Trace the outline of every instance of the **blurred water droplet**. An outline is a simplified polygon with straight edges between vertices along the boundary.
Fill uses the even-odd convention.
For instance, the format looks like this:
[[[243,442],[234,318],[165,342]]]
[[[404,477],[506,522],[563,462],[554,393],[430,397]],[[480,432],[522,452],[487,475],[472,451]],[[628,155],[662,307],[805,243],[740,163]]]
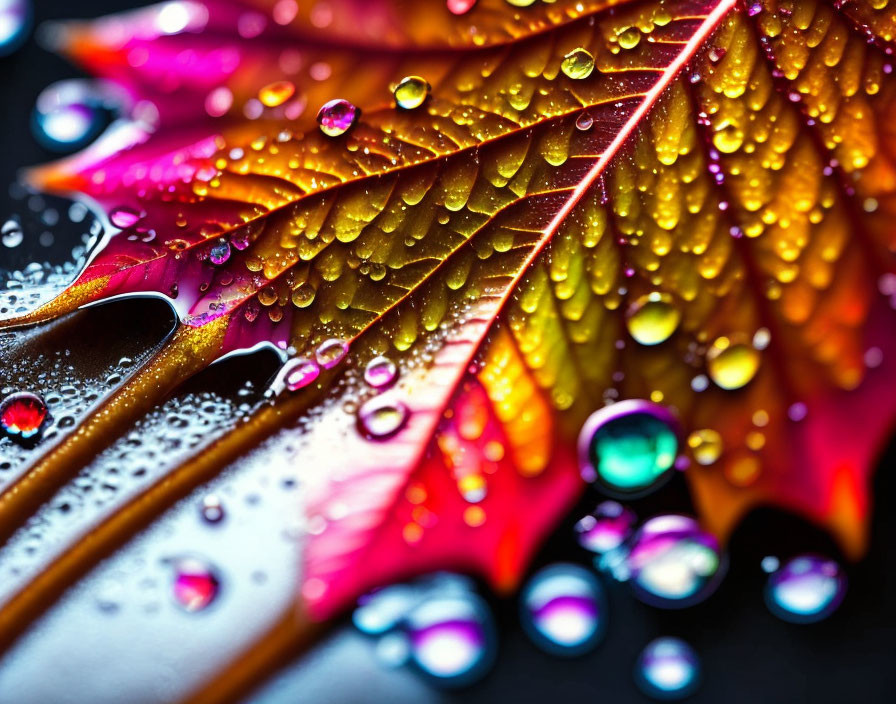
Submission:
[[[716,462],[721,455],[723,450],[723,441],[721,436],[717,431],[710,429],[702,429],[692,432],[688,437],[687,443],[696,462],[701,465],[706,466],[710,465]]]
[[[29,0],[1,0],[0,5],[0,57],[9,55],[19,48],[26,38],[32,17],[32,8]]]
[[[651,641],[639,655],[635,670],[635,678],[638,686],[648,696],[663,700],[683,699],[694,693],[699,686],[701,670],[699,658],[690,646],[679,638],[663,637]]]
[[[446,0],[447,7],[450,12],[456,15],[461,15],[466,13],[474,7],[478,0]]]
[[[766,602],[773,613],[783,620],[794,623],[813,623],[827,618],[837,609],[845,597],[847,586],[847,579],[840,565],[832,559],[817,555],[807,555],[795,556],[781,565],[770,574],[765,591]]]
[[[364,403],[358,411],[358,424],[363,435],[372,440],[383,440],[395,434],[404,426],[408,419],[409,411],[406,404],[386,396],[377,396]]]
[[[318,364],[325,369],[329,369],[338,365],[346,356],[349,350],[349,345],[345,340],[334,338],[325,341],[319,345],[315,351],[315,358]]]
[[[626,326],[631,336],[642,345],[650,346],[659,344],[669,339],[678,327],[681,319],[680,312],[669,295],[658,292],[653,292],[637,299],[628,309],[626,313]]]
[[[295,94],[295,87],[293,83],[289,81],[284,80],[272,83],[263,87],[259,92],[259,100],[267,107],[273,108],[283,104]]]
[[[748,342],[733,341],[726,337],[719,337],[713,343],[707,353],[706,362],[709,375],[713,382],[722,389],[731,390],[742,388],[754,378],[760,366],[760,353]]]
[[[14,219],[8,219],[0,228],[0,241],[5,246],[9,248],[14,248],[20,245],[24,238],[24,233],[20,223]]]
[[[291,391],[296,391],[309,385],[320,375],[320,368],[316,362],[303,358],[289,360],[285,365],[281,373],[286,387]]]
[[[579,544],[587,550],[599,555],[619,548],[632,534],[637,518],[633,511],[614,501],[605,501],[598,505],[594,512],[579,520],[574,528]]]
[[[114,207],[110,212],[109,216],[111,223],[120,229],[126,229],[136,224],[141,218],[140,214],[135,209],[125,206]]]
[[[72,152],[85,146],[92,141],[121,114],[128,101],[127,96],[111,82],[70,79],[53,83],[42,91],[36,101],[32,119],[32,126],[35,137],[45,148],[59,152]]]
[[[174,578],[172,586],[172,592],[175,600],[185,611],[194,612],[204,610],[214,601],[218,594],[220,586],[220,581],[214,569],[204,561],[194,558],[182,558],[175,561],[174,566]]]
[[[225,516],[225,510],[218,496],[210,493],[203,498],[200,510],[203,519],[209,523],[219,523]]]

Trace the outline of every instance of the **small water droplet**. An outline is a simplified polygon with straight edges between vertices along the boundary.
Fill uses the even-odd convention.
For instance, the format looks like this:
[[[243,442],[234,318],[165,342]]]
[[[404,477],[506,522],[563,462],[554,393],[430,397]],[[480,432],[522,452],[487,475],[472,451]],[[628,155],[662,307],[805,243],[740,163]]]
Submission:
[[[430,84],[424,78],[417,76],[407,76],[401,80],[395,88],[393,94],[398,106],[404,109],[414,109],[422,105],[428,96],[431,90]]]
[[[324,104],[318,113],[317,120],[321,130],[326,135],[332,137],[340,136],[348,131],[357,119],[359,114],[358,108],[348,101],[343,99],[335,99]]]
[[[0,240],[5,247],[12,248],[19,246],[22,242],[24,238],[24,233],[20,223],[14,219],[9,219],[4,223],[0,229]]]
[[[373,398],[363,404],[358,411],[358,425],[363,435],[370,439],[377,440],[385,439],[397,433],[407,422],[409,415],[409,411],[406,405],[385,395],[381,395]]]
[[[586,111],[579,115],[576,120],[575,124],[577,128],[582,131],[586,131],[590,129],[593,125],[594,121],[592,115]]]
[[[141,215],[135,209],[125,206],[120,206],[112,209],[109,214],[110,221],[119,229],[126,229],[136,224],[141,219]]]
[[[194,558],[182,558],[175,561],[174,566],[174,578],[172,586],[172,592],[175,600],[185,611],[192,612],[204,610],[213,602],[219,593],[220,581],[214,569],[204,561]]]
[[[701,465],[707,466],[716,462],[721,455],[723,450],[723,443],[721,435],[717,431],[710,429],[701,429],[693,432],[688,436],[687,443],[696,462]]]
[[[207,523],[218,523],[225,517],[225,513],[223,505],[218,496],[210,493],[203,498],[200,510],[202,517]]]
[[[367,384],[375,388],[383,388],[393,384],[397,377],[397,367],[393,361],[384,356],[378,356],[370,360],[365,369],[364,378]]]
[[[593,54],[583,48],[579,47],[565,55],[561,64],[561,69],[564,74],[571,79],[578,80],[586,78],[591,75],[595,67]]]
[[[32,438],[40,431],[47,417],[47,407],[41,396],[28,392],[18,392],[7,396],[0,404],[0,426],[4,432],[11,436],[17,436],[22,439]]]
[[[335,367],[345,358],[349,350],[349,344],[344,340],[336,338],[331,338],[320,344],[315,351],[315,358],[318,364],[325,369],[329,369]]]
[[[742,388],[752,380],[758,371],[761,359],[759,351],[748,342],[732,340],[727,337],[719,337],[712,344],[707,353],[706,360],[708,374],[714,383],[721,388],[731,390]]]
[[[227,262],[231,255],[231,248],[229,242],[223,241],[225,242],[220,242],[213,246],[209,252],[209,260],[212,264],[221,265]]]
[[[648,696],[663,700],[683,699],[694,693],[699,686],[701,669],[699,657],[689,645],[680,639],[669,637],[663,637],[651,641],[640,654],[635,669],[636,684]]]
[[[637,518],[633,511],[614,501],[605,501],[598,505],[594,512],[579,520],[574,528],[579,545],[591,552],[600,555],[619,548],[632,534]]]

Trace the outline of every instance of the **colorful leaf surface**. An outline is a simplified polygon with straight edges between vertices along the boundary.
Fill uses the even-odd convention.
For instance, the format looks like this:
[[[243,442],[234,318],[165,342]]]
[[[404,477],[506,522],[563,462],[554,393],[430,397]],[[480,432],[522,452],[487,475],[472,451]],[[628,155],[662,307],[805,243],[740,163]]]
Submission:
[[[470,13],[455,19],[440,3],[334,2],[329,23],[306,9],[247,38],[240,30],[243,3],[215,1],[202,27],[159,32],[159,9],[137,23],[75,26],[64,34],[69,53],[159,108],[159,131],[141,146],[110,156],[90,154],[36,173],[46,187],[79,188],[134,222],[112,237],[66,294],[27,319],[35,320],[118,294],[155,292],[172,297],[185,328],[227,327],[214,356],[268,342],[308,357],[327,338],[350,340],[352,361],[295,433],[309,468],[309,528],[303,593],[313,614],[325,617],[376,584],[434,567],[476,568],[501,587],[513,583],[532,549],[580,490],[571,448],[587,414],[616,399],[649,398],[673,408],[692,437],[695,460],[702,431],[719,433],[722,451],[714,461],[686,471],[702,520],[722,537],[751,506],[783,504],[831,528],[852,555],[863,550],[870,459],[894,418],[892,313],[880,293],[896,293],[892,271],[894,166],[890,48],[894,11],[869,4],[692,2],[627,4],[561,2],[515,10],[500,0],[481,0]],[[396,359],[402,380],[386,393],[408,418],[384,441],[367,440],[358,430],[357,408],[370,397],[357,370],[380,353]],[[326,138],[307,118],[332,97],[351,98],[362,116],[344,137]],[[249,119],[238,116],[266,84],[289,79],[306,110],[290,116],[287,102]],[[391,106],[387,86],[414,72],[433,84],[432,97],[415,111]],[[663,303],[653,345],[638,343],[637,313],[653,295]],[[594,55],[594,72],[574,80],[560,69],[565,56],[579,47]],[[207,69],[225,36],[243,53],[230,72]],[[222,82],[233,97],[232,109],[214,119],[204,107]],[[292,74],[278,59],[293,44],[304,58]],[[463,481],[486,493],[477,502],[464,499]],[[194,118],[186,138],[177,124],[181,110]]]

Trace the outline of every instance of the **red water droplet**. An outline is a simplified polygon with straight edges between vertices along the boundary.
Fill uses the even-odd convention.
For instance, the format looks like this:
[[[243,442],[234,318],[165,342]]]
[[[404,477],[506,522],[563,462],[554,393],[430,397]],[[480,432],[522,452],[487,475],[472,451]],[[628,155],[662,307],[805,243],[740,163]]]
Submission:
[[[17,435],[23,438],[33,437],[41,428],[47,416],[47,407],[44,401],[38,396],[29,392],[19,392],[7,396],[0,404],[0,424],[5,432],[11,435]]]
[[[473,8],[478,0],[447,0],[447,7],[450,12],[456,15],[461,15],[466,13]]]
[[[212,568],[202,561],[194,558],[184,558],[177,561],[175,565],[175,576],[173,586],[173,595],[178,604],[187,611],[194,612],[207,608],[216,597],[220,587],[220,581]]]

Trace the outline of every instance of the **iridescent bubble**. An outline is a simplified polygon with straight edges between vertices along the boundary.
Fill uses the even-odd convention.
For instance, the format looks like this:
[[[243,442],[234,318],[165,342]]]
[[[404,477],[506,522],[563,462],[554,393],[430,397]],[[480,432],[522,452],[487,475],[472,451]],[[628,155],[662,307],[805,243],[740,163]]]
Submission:
[[[401,80],[395,88],[393,94],[397,104],[401,108],[410,110],[419,107],[424,103],[430,92],[431,88],[430,84],[423,78],[418,76],[407,76]]]
[[[340,136],[349,130],[356,120],[359,114],[358,108],[348,101],[343,99],[336,99],[328,102],[322,106],[317,116],[317,120],[321,130],[326,135],[332,137]]]
[[[732,340],[726,337],[719,337],[713,342],[708,351],[706,357],[707,370],[714,383],[721,388],[731,390],[742,388],[753,379],[759,368],[761,360],[760,353],[751,343],[747,342]]]
[[[0,57],[10,55],[23,44],[27,36],[32,17],[31,3],[27,0],[0,0]]]
[[[689,645],[678,638],[663,637],[651,641],[639,655],[635,670],[635,680],[640,689],[648,696],[662,700],[675,700],[687,697],[694,693],[699,686],[701,674],[700,659]]]
[[[572,564],[559,563],[542,569],[529,580],[521,595],[522,625],[534,643],[547,652],[563,656],[575,656],[590,651],[600,642],[605,632],[606,610],[602,587],[595,576],[583,567]]]
[[[429,678],[443,686],[465,686],[477,680],[487,673],[494,661],[496,650],[496,638],[493,618],[486,604],[476,594],[470,594],[428,598],[416,607],[407,617],[406,628],[411,646],[411,661]]]
[[[83,147],[93,140],[118,116],[127,100],[115,86],[103,82],[72,79],[58,82],[47,87],[38,96],[32,118],[32,126],[35,137],[45,148],[59,152],[71,152]]]
[[[579,520],[574,528],[579,543],[582,547],[591,552],[599,555],[618,549],[632,534],[637,518],[633,511],[614,501],[605,501],[598,505],[594,512]]]
[[[572,79],[578,80],[586,78],[593,72],[595,65],[593,56],[590,52],[583,48],[579,47],[565,55],[561,63],[561,71],[568,77]]]
[[[597,483],[606,493],[625,496],[639,495],[654,489],[668,477],[676,459],[679,443],[679,432],[677,420],[666,408],[645,400],[630,399],[613,404],[594,412],[585,423],[579,437],[579,456],[582,475],[587,481]]]
[[[405,404],[382,394],[365,402],[358,410],[358,424],[363,436],[373,440],[382,440],[392,436],[404,427],[409,417],[409,410]]]
[[[385,356],[378,356],[370,360],[365,369],[364,378],[367,384],[375,388],[383,388],[389,386],[396,380],[397,374],[397,368],[394,362]]]
[[[319,345],[315,351],[315,359],[320,366],[325,369],[329,369],[335,367],[345,358],[349,350],[349,344],[344,340],[336,338],[332,338],[325,341]]]
[[[16,219],[8,219],[0,228],[0,241],[5,247],[14,248],[20,245],[24,239],[24,233],[21,225]]]
[[[765,591],[766,602],[770,610],[781,619],[793,623],[811,623],[823,620],[832,614],[839,606],[844,599],[847,587],[847,579],[840,565],[832,559],[817,555],[804,554],[794,557],[786,562],[769,575]]]
[[[646,346],[658,345],[670,338],[677,328],[681,319],[680,311],[675,305],[671,296],[660,292],[653,292],[637,299],[628,309],[626,315],[626,325],[631,336],[639,343]]]
[[[41,429],[48,415],[47,405],[40,396],[29,392],[18,392],[7,396],[0,403],[0,427],[6,434],[26,439],[34,437]]]
[[[705,600],[716,590],[724,574],[724,564],[718,541],[710,534],[702,530],[696,520],[687,516],[670,514],[655,517],[644,523],[631,540],[625,562],[625,569],[636,596],[643,601],[652,605],[667,608],[682,608]]]
[[[220,581],[214,569],[204,561],[190,557],[177,559],[174,564],[174,578],[172,586],[172,593],[175,600],[184,610],[191,612],[201,611],[208,607],[215,599],[219,593]]]

